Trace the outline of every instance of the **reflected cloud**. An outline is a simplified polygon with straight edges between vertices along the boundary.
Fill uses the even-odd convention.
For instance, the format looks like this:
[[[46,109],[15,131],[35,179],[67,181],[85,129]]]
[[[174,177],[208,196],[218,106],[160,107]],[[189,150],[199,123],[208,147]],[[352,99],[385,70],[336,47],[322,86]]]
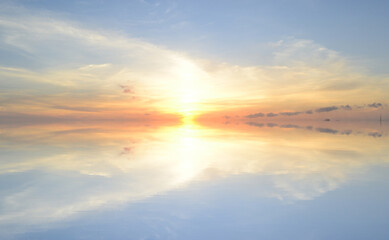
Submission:
[[[316,131],[323,133],[327,133],[336,134],[338,133],[338,131],[333,129],[327,128],[316,128]]]
[[[351,130],[344,130],[340,133],[343,135],[349,135],[353,133],[353,131]]]
[[[349,129],[341,129],[344,128],[345,127],[349,128],[351,126],[349,125],[343,126],[343,125],[336,122],[332,122],[332,123],[328,125],[334,127],[339,127],[340,129],[336,129],[328,127],[321,127],[307,126],[295,124],[286,124],[270,122],[266,123],[254,122],[247,122],[246,125],[257,127],[262,127],[266,126],[270,128],[279,127],[279,128],[290,129],[303,129],[311,131],[315,130],[316,132],[323,133],[335,134],[346,135],[351,135],[351,134],[368,136],[375,137],[382,137],[384,133],[378,131],[372,132],[369,130],[370,126],[369,127],[367,126],[363,127],[363,123],[362,122],[362,126],[354,126],[357,128],[353,130]],[[376,125],[377,128],[380,128],[380,125]],[[317,121],[316,124],[318,124]]]
[[[369,132],[368,135],[374,137],[382,137],[382,134],[378,132]]]
[[[262,127],[265,125],[262,123],[248,122],[245,124],[252,126],[258,127]]]
[[[174,189],[190,188],[191,184],[199,181],[204,182],[228,178],[235,175],[257,175],[268,179],[265,187],[254,190],[261,196],[274,198],[291,203],[296,201],[313,199],[339,187],[349,180],[349,175],[355,171],[383,162],[388,162],[388,138],[385,134],[371,131],[367,134],[360,134],[358,130],[336,130],[329,128],[290,124],[249,122],[240,126],[232,122],[229,128],[219,129],[196,125],[167,126],[159,128],[151,126],[142,128],[138,125],[120,125],[116,127],[112,124],[94,126],[90,125],[86,128],[69,125],[51,125],[16,128],[3,128],[0,134],[0,156],[8,156],[0,158],[0,178],[7,178],[9,185],[0,187],[1,216],[0,228],[10,225],[19,226],[15,231],[25,231],[24,225],[50,227],[53,223],[82,215],[89,210],[110,208],[141,201],[157,195],[167,194]],[[378,141],[370,142],[366,136],[374,136]],[[259,131],[253,131],[251,127],[256,127]]]
[[[263,113],[254,113],[256,114],[251,114],[244,117],[248,118],[254,118],[263,117],[266,115]]]

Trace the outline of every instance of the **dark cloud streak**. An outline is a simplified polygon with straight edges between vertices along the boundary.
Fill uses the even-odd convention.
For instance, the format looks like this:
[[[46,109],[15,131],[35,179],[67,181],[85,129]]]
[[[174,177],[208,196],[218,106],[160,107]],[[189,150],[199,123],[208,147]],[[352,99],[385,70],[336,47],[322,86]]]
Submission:
[[[332,107],[325,107],[316,109],[315,112],[319,113],[324,112],[329,112],[334,111],[339,109],[339,108],[335,106],[330,106]]]
[[[368,107],[373,108],[379,108],[383,106],[381,103],[371,103],[373,104],[368,104]]]
[[[245,123],[250,126],[261,127],[263,127],[265,125],[262,123],[249,122]]]
[[[272,113],[267,113],[266,116],[269,117],[274,117],[279,115],[274,113],[270,112]]]
[[[56,105],[52,106],[52,108],[57,109],[73,111],[88,112],[100,112],[101,110],[102,109],[91,107],[74,107],[59,105]]]
[[[342,105],[339,107],[343,110],[348,110],[348,111],[352,110],[352,107],[349,105]]]
[[[251,114],[244,117],[248,118],[254,118],[263,117],[266,115],[263,113],[254,113],[256,114]]]
[[[333,129],[327,128],[316,128],[316,131],[323,133],[337,134],[338,132],[338,131]]]
[[[281,112],[280,115],[287,116],[293,116],[301,114],[303,112]]]
[[[311,110],[291,112],[285,112],[275,113],[271,112],[266,114],[259,112],[260,113],[251,114],[244,117],[248,118],[255,118],[267,116],[266,117],[288,116],[294,116],[302,114],[306,114],[321,113],[330,112],[338,110],[352,111],[355,107],[355,109],[372,108],[377,108],[375,109],[382,108],[384,105],[382,103],[378,103],[374,102],[374,103],[361,106],[355,105],[352,108],[348,103],[347,105],[333,106],[324,107],[315,109],[316,110]]]

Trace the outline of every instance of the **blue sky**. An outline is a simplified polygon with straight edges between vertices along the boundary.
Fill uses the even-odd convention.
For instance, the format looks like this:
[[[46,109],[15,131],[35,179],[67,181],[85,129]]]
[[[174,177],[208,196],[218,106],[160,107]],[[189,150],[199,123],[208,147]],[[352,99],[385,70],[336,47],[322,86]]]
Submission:
[[[138,38],[203,57],[219,59],[232,63],[241,64],[267,64],[270,57],[265,43],[278,41],[286,38],[309,39],[326,47],[341,53],[358,64],[368,66],[369,70],[377,74],[388,73],[385,63],[389,60],[389,50],[386,46],[389,36],[389,17],[387,13],[389,6],[388,1],[327,1],[309,0],[287,1],[151,1],[144,0],[129,1],[30,1],[13,1],[28,8],[52,11],[65,18],[79,21],[92,28],[103,28],[123,32],[129,36]]]

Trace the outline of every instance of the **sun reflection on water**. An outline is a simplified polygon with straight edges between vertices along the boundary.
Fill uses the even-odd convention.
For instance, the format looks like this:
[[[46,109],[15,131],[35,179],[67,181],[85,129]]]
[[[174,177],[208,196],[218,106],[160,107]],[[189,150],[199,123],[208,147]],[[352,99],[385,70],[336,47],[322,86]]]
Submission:
[[[359,134],[345,134],[339,130],[337,135],[330,131],[316,131],[301,127],[295,128],[262,124],[225,124],[212,128],[201,125],[195,121],[195,115],[189,111],[183,117],[180,125],[156,126],[135,123],[118,126],[111,124],[91,126],[57,126],[23,127],[12,129],[4,129],[0,141],[0,145],[7,148],[0,159],[0,175],[15,173],[25,174],[40,173],[33,176],[32,187],[24,186],[15,187],[19,182],[9,184],[14,188],[5,190],[13,202],[0,198],[0,203],[10,210],[3,213],[3,222],[15,224],[19,222],[33,222],[37,224],[77,215],[84,211],[102,208],[107,205],[115,205],[142,201],[157,195],[169,194],[173,190],[190,188],[195,183],[203,183],[222,180],[237,175],[261,176],[265,183],[256,182],[252,191],[263,197],[289,201],[312,200],[351,181],[352,174],[372,166],[389,162],[387,145],[389,137],[384,132],[380,135],[362,134],[355,130],[351,131]],[[58,200],[56,196],[62,194],[70,197]],[[20,195],[17,189],[22,189],[25,195]],[[53,212],[62,212],[57,216],[53,216]],[[53,179],[48,184],[47,179]],[[24,205],[28,200],[30,205]]]

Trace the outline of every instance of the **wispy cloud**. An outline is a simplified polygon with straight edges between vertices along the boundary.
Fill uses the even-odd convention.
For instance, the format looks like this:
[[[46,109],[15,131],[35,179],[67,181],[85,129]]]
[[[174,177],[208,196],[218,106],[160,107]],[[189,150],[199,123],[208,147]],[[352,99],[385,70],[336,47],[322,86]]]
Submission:
[[[129,108],[142,106],[162,109],[169,112],[179,112],[183,109],[202,112],[241,107],[254,110],[260,104],[265,108],[260,112],[274,118],[273,114],[296,116],[305,110],[290,108],[290,104],[303,106],[309,98],[309,109],[322,105],[325,99],[331,99],[330,105],[337,106],[347,101],[351,105],[362,104],[373,96],[379,101],[387,96],[389,86],[387,78],[370,76],[355,70],[341,54],[309,40],[289,38],[269,46],[274,53],[274,60],[264,65],[244,66],[218,61],[191,57],[180,51],[176,51],[139,39],[132,38],[126,35],[105,30],[87,28],[81,23],[59,18],[54,14],[28,10],[18,7],[11,7],[3,4],[0,13],[0,48],[9,49],[10,54],[19,59],[18,64],[14,66],[0,66],[0,77],[11,80],[3,83],[2,90],[9,100],[3,107],[17,111],[32,109],[27,103],[19,104],[16,96],[27,94],[36,100],[36,108],[43,109],[48,105],[38,105],[39,99],[46,98],[56,99],[54,105],[65,106],[68,101],[79,102],[84,101],[104,103],[114,103],[110,107],[121,105]],[[262,115],[249,114],[254,118]],[[74,109],[82,106],[73,105]]]
[[[123,93],[128,93],[126,94],[134,93],[133,89],[129,86],[127,85],[121,85],[120,83],[119,87],[123,90]]]

